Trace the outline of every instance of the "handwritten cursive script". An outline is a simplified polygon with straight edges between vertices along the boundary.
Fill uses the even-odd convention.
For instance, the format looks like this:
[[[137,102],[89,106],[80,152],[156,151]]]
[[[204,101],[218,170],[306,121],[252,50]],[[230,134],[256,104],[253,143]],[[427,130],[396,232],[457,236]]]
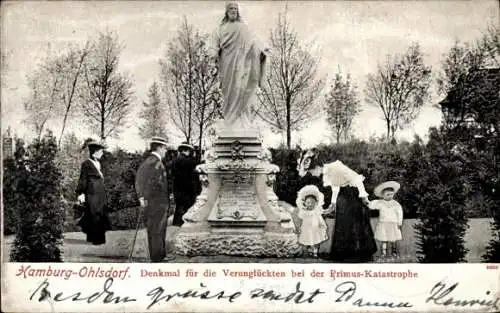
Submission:
[[[363,307],[374,307],[397,308],[410,308],[414,306],[408,302],[379,301],[367,301],[361,297],[352,302],[352,306]],[[355,294],[357,286],[355,282],[351,281],[347,281],[338,285],[335,289],[336,293],[341,294],[335,300],[335,302],[346,302],[351,301]]]
[[[113,282],[113,278],[108,278],[104,283],[100,291],[96,291],[88,295],[81,294],[83,293],[79,291],[68,295],[60,292],[54,294],[49,290],[50,284],[46,278],[35,290],[31,295],[29,299],[32,300],[38,296],[38,302],[46,301],[50,299],[57,302],[69,301],[76,302],[82,301],[90,304],[100,299],[104,304],[110,303],[117,304],[137,301],[135,298],[115,296],[115,292],[111,291],[111,289]]]
[[[120,304],[138,301],[136,297],[117,295],[113,288],[113,278],[108,278],[100,289],[93,292],[84,293],[80,291],[66,293],[53,291],[46,278],[34,291],[28,299],[39,302],[51,300],[57,302],[69,301],[73,302],[92,303],[99,301],[105,304]],[[160,304],[176,299],[222,300],[231,303],[242,296],[242,291],[236,290],[213,290],[201,282],[198,287],[180,291],[167,290],[166,288],[159,286],[152,289],[145,294],[149,299],[147,309],[148,310]],[[276,289],[270,288],[255,288],[245,295],[252,299],[257,299],[276,302],[280,301],[284,303],[290,302],[298,304],[304,304],[312,303],[322,295],[328,293],[318,288],[307,290],[300,281],[295,284],[295,288],[289,291],[284,291],[280,288]],[[368,300],[357,294],[357,284],[353,281],[346,281],[335,286],[333,290],[333,301],[337,303],[347,303],[358,308],[381,307],[392,309],[414,307],[411,303],[403,301],[385,300]],[[437,283],[431,291],[431,296],[427,298],[426,303],[433,302],[439,305],[471,306],[476,305],[498,308],[498,298],[487,300],[457,300],[451,297],[451,293],[458,286],[458,282],[448,288],[445,283]],[[489,295],[489,291],[485,293]]]
[[[496,309],[497,311],[499,308],[499,298],[497,297],[490,296],[491,292],[486,290],[485,294],[491,297],[491,299],[456,299],[452,296],[452,292],[456,289],[459,283],[455,283],[447,288],[446,284],[442,282],[436,283],[430,292],[431,295],[426,299],[426,303],[432,302],[432,303],[443,306],[449,306],[464,307],[469,306],[471,307],[476,305],[478,306]]]
[[[148,310],[161,301],[167,302],[175,298],[196,298],[204,300],[217,299],[227,299],[231,303],[242,294],[238,291],[234,292],[221,291],[215,292],[208,290],[206,285],[200,283],[200,289],[190,289],[186,291],[178,292],[166,293],[166,290],[162,287],[157,287],[148,292],[146,296],[150,297],[151,301],[147,307]]]
[[[259,298],[276,301],[281,301],[288,302],[293,300],[293,302],[298,304],[303,303],[314,303],[314,298],[320,294],[325,294],[319,289],[315,289],[317,290],[312,291],[308,297],[304,298],[306,293],[301,289],[301,284],[299,281],[296,285],[295,290],[289,293],[281,293],[271,289],[267,290],[260,288],[255,289],[250,292],[250,299]]]

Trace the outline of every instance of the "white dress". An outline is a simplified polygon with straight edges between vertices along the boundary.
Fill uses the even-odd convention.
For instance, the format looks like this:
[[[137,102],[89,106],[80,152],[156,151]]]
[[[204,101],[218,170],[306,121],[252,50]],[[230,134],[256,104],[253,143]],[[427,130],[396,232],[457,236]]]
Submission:
[[[403,211],[401,205],[397,201],[393,200],[388,201],[380,199],[370,202],[370,209],[375,210],[379,210],[379,216],[374,235],[375,239],[380,241],[387,242],[394,242],[402,239],[402,236],[400,228],[398,228],[402,226],[403,216]]]
[[[316,209],[309,211],[303,209],[299,209],[298,216],[302,222],[298,239],[298,242],[303,245],[310,246],[318,244],[327,240],[328,239],[327,232],[327,226],[325,221],[321,213],[323,212],[319,209]]]
[[[327,225],[322,215],[328,212],[328,210],[323,210],[324,196],[315,185],[308,185],[299,190],[296,202],[297,206],[297,216],[302,222],[298,239],[299,244],[310,246],[322,243],[328,239],[327,232]],[[305,200],[307,196],[313,196],[317,199],[315,206],[312,210],[307,210],[305,207]]]

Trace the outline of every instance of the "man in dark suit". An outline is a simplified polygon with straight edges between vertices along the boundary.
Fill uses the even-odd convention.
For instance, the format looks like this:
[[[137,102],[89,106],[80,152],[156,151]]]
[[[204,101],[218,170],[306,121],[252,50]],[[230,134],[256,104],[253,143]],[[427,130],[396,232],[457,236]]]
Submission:
[[[167,150],[167,141],[163,138],[154,136],[150,142],[150,147],[151,153],[140,166],[137,172],[135,185],[137,194],[139,199],[147,230],[149,249],[149,253],[151,262],[162,262],[166,257],[166,230],[167,226],[169,193],[167,186],[167,176],[166,169],[162,161]],[[171,255],[167,260],[174,259]]]
[[[190,144],[183,143],[178,148],[178,157],[172,162],[171,166],[173,178],[173,188],[175,203],[175,209],[173,221],[173,225],[177,226],[181,226],[183,223],[182,217],[195,202],[197,194],[196,195],[197,174],[195,168],[197,163],[192,155],[194,149]]]

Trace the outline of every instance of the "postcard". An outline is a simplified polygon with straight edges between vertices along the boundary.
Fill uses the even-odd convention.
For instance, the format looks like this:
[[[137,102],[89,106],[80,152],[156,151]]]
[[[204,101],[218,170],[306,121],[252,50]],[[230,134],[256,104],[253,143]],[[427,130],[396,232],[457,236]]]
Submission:
[[[1,4],[2,21],[1,72],[2,193],[1,312],[500,312],[500,178],[498,174],[500,97],[500,10],[496,1],[140,1],[69,1],[47,2],[5,1]]]

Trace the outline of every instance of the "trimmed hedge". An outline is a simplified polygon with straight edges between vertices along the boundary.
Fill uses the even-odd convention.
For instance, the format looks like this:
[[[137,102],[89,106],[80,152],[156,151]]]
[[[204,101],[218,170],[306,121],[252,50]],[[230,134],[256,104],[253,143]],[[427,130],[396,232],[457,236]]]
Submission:
[[[377,184],[386,180],[397,180],[403,185],[397,195],[397,199],[403,207],[405,218],[420,218],[421,222],[417,228],[422,255],[421,262],[438,262],[432,255],[440,255],[445,247],[441,247],[438,241],[453,245],[456,252],[447,254],[454,260],[462,260],[461,235],[464,231],[462,222],[468,218],[483,217],[495,217],[495,223],[492,228],[495,236],[499,237],[500,213],[494,195],[498,193],[489,181],[481,182],[482,176],[474,175],[474,171],[458,161],[445,137],[437,130],[431,130],[429,142],[425,143],[417,137],[412,143],[406,142],[397,143],[373,140],[369,141],[352,141],[348,143],[317,146],[319,159],[324,163],[340,160],[356,171],[365,176],[365,185],[370,196]],[[108,207],[113,229],[132,229],[136,227],[138,203],[134,188],[136,170],[147,154],[126,152],[121,149],[104,155],[102,162],[108,196]],[[62,199],[59,204],[64,213],[64,231],[80,231],[74,224],[72,206],[75,200],[74,187],[78,179],[80,163],[86,156],[77,151],[78,147],[74,140],[67,143],[73,146],[60,149],[55,160],[58,169],[63,173],[60,188]],[[271,150],[274,164],[280,167],[275,187],[279,199],[295,206],[295,199],[300,179],[297,169],[297,161],[301,153],[300,148],[291,150],[280,148]],[[6,159],[3,164],[4,178],[4,226],[5,234],[13,234],[18,227],[18,217],[23,208],[22,194],[17,185],[23,174],[17,169],[18,165],[14,159]],[[491,241],[485,260],[498,260],[500,248],[499,239]],[[444,239],[443,234],[449,233],[456,239]],[[167,164],[176,155],[172,152],[168,157]],[[24,153],[17,151],[18,158]],[[172,202],[171,211],[175,207]]]
[[[325,163],[340,160],[352,169],[365,176],[365,188],[370,195],[370,199],[374,199],[372,190],[380,183],[387,180],[395,180],[401,183],[401,189],[396,195],[396,199],[400,202],[403,208],[405,218],[417,218],[419,214],[419,209],[423,204],[425,197],[422,192],[422,188],[429,184],[437,183],[431,179],[433,170],[432,166],[426,166],[423,162],[423,158],[431,154],[434,148],[423,142],[420,138],[416,137],[412,143],[407,142],[395,143],[374,140],[370,142],[358,141],[333,145],[323,145],[317,147],[319,160]],[[271,149],[274,164],[280,166],[280,172],[277,176],[275,190],[279,199],[295,206],[295,200],[299,178],[297,168],[297,160],[300,156],[300,149]],[[465,211],[468,218],[487,218],[492,217],[495,206],[490,196],[478,189],[469,190],[465,187],[464,192]],[[452,167],[458,166],[452,154],[439,156],[441,162],[448,164]],[[463,177],[463,183],[467,185],[468,177],[466,172],[462,171],[460,173]]]

